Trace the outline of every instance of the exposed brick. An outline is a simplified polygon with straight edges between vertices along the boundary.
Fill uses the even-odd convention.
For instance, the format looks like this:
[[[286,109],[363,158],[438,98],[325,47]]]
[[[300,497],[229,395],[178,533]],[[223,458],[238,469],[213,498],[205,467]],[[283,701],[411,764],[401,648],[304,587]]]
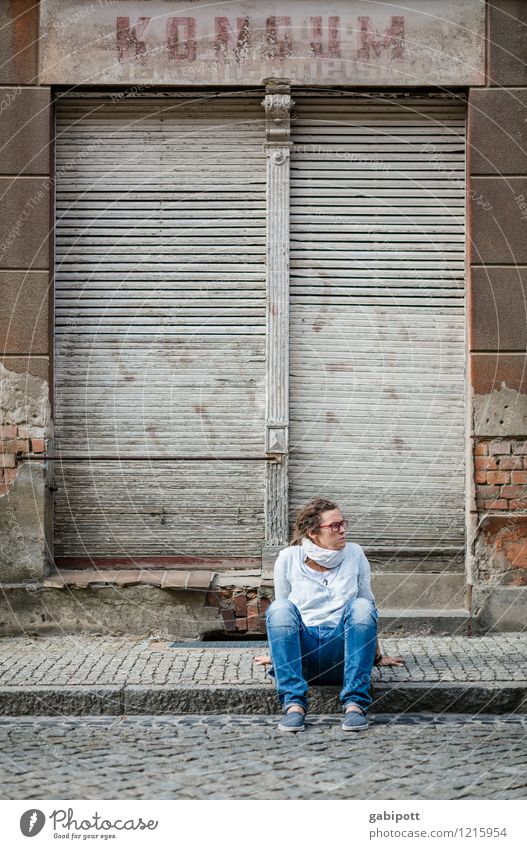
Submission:
[[[488,548],[488,557],[482,566],[487,572],[488,577],[495,576],[500,583],[509,583],[509,579],[503,575],[504,571],[508,571],[510,577],[519,574],[519,570],[523,571],[527,570],[527,515],[521,507],[514,512],[506,512],[498,511],[494,513],[490,512],[481,522],[481,530]]]
[[[477,498],[482,500],[491,499],[499,497],[500,493],[500,486],[478,486],[476,493]]]
[[[222,610],[222,615],[224,622],[224,626],[226,631],[236,631],[236,625],[234,611],[228,608]]]
[[[510,510],[527,510],[527,500],[517,499],[513,499],[508,502]]]
[[[511,480],[513,484],[527,484],[527,471],[513,471],[511,475]]]
[[[476,471],[475,474],[474,479],[476,484],[486,484],[487,482],[487,475],[488,473],[484,470],[482,471]]]
[[[501,495],[503,498],[512,499],[516,499],[524,497],[527,498],[527,491],[524,487],[520,486],[511,485],[509,486],[505,486],[502,488]]]
[[[474,448],[474,455],[477,456],[484,456],[488,455],[488,443],[477,443]]]
[[[522,455],[527,454],[527,441],[518,441],[517,443],[515,440],[512,444],[512,448],[513,454],[518,454]]]
[[[519,457],[509,456],[498,457],[498,466],[499,470],[518,470],[523,469],[523,458],[518,456]]]
[[[16,425],[4,425],[0,427],[0,439],[11,439],[16,438],[17,434],[17,429]]]
[[[510,473],[506,471],[492,471],[486,473],[487,479],[487,484],[506,484],[510,483]]]
[[[493,457],[475,457],[474,463],[476,470],[497,470],[497,460]]]
[[[503,354],[499,353],[479,354],[471,354],[471,373],[472,385],[476,395],[487,395],[495,391],[499,392],[502,388],[503,382],[509,388],[523,394],[527,394],[527,371],[525,367],[527,358],[525,354]],[[499,433],[495,431],[479,431],[475,430],[476,437],[482,438],[488,436],[489,440],[498,438]],[[489,399],[485,399],[481,415],[488,416],[489,411],[488,407]],[[502,438],[510,439],[510,430]],[[516,429],[515,433],[522,433]],[[494,407],[494,401],[491,406]]]
[[[508,509],[508,504],[507,500],[503,499],[499,499],[495,500],[484,501],[484,508],[488,510],[504,510]]]
[[[45,438],[45,429],[42,427],[34,426],[20,425],[18,428],[18,436],[21,438]]]
[[[245,593],[241,593],[236,595],[232,599],[232,603],[235,613],[236,617],[246,617],[247,613],[247,601]]]
[[[247,618],[245,617],[237,617],[235,621],[236,621],[236,629],[242,631],[246,631],[247,629]]]
[[[31,438],[31,449],[33,453],[43,453],[45,450],[45,443],[44,439],[36,438]]]
[[[0,444],[0,452],[4,454],[16,453],[16,449],[17,439],[4,439]]]
[[[16,440],[16,453],[29,453],[29,439],[20,439],[20,438]]]
[[[258,601],[254,600],[249,602],[247,606],[247,622],[248,630],[254,631],[258,630],[259,625],[258,618],[259,620],[258,611]]]
[[[511,454],[511,441],[498,440],[494,440],[489,443],[489,455],[504,454]]]
[[[267,633],[266,632],[266,621],[265,616],[260,615],[259,618],[258,623],[259,621],[258,627],[258,631],[263,634]]]
[[[3,474],[5,482],[11,484],[15,479],[19,471],[15,468],[7,468],[3,470]]]
[[[4,468],[15,468],[15,454],[0,454],[0,466]]]
[[[206,592],[206,598],[205,602],[206,606],[211,607],[219,607],[219,592]]]
[[[262,596],[259,600],[259,606],[260,612],[261,614],[265,614],[271,603],[271,601],[268,597],[264,596]]]
[[[6,495],[8,492],[10,487],[8,486],[10,485],[5,484],[1,483],[3,484],[0,484],[0,496]]]

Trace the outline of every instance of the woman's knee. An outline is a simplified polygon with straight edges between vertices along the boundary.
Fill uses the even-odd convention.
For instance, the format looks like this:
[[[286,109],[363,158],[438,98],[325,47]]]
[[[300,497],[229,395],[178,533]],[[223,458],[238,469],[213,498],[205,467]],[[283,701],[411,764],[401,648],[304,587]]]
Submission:
[[[368,599],[360,597],[350,601],[346,607],[346,613],[354,625],[361,624],[368,625],[377,621],[377,613],[374,603]]]
[[[298,609],[293,603],[286,599],[274,600],[266,612],[266,618],[267,622],[272,621],[272,625],[282,625],[296,623],[299,617],[299,613]]]

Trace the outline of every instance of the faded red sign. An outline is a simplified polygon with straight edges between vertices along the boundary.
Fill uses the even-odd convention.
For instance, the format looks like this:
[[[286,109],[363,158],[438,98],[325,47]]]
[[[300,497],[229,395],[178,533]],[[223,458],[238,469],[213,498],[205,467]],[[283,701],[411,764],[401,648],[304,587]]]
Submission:
[[[336,83],[340,82],[419,85],[428,84],[474,84],[483,82],[484,62],[484,5],[477,0],[440,0],[432,5],[426,0],[405,3],[337,2],[330,3],[313,0],[290,0],[286,2],[234,2],[210,5],[172,0],[104,0],[88,5],[75,0],[43,0],[41,7],[41,81],[69,83],[120,82],[124,79],[158,83],[220,84],[261,82],[269,76],[289,78],[292,83]]]

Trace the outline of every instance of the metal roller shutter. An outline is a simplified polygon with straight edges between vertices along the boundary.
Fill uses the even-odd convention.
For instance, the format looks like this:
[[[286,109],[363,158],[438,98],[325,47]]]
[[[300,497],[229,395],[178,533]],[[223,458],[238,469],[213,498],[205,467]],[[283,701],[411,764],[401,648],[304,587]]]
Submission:
[[[265,304],[265,161],[262,145],[265,133],[261,95],[203,93],[178,97],[65,99],[57,104],[56,184],[56,242],[55,453],[79,459],[56,462],[55,549],[56,557],[143,555],[260,555],[264,534],[264,463],[243,459],[219,461],[212,458],[229,455],[244,458],[264,454]],[[203,462],[173,462],[168,457],[211,457]]]
[[[352,97],[338,94],[322,97],[296,95],[291,172],[291,424],[290,504],[292,511],[316,493],[336,498],[350,518],[353,538],[368,546],[402,551],[416,549],[443,551],[462,549],[464,537],[465,320],[464,316],[465,158],[465,106],[461,99],[442,97]]]

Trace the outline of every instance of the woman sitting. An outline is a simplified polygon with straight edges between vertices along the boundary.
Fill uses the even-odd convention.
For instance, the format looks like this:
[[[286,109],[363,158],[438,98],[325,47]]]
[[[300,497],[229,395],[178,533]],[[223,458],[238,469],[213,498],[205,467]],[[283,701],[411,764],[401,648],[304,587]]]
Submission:
[[[370,566],[359,544],[346,542],[347,523],[335,502],[320,498],[310,502],[298,513],[293,543],[279,553],[274,570],[275,600],[267,611],[267,632],[278,697],[286,713],[278,726],[280,730],[297,732],[305,729],[308,683],[323,684],[342,683],[340,697],[344,712],[342,727],[345,731],[359,731],[368,728],[367,709],[371,702],[370,682],[373,663],[400,666],[405,662],[400,658],[382,658],[377,641],[377,623],[378,613],[370,585]],[[269,657],[263,656],[255,658],[257,663],[269,663]]]

